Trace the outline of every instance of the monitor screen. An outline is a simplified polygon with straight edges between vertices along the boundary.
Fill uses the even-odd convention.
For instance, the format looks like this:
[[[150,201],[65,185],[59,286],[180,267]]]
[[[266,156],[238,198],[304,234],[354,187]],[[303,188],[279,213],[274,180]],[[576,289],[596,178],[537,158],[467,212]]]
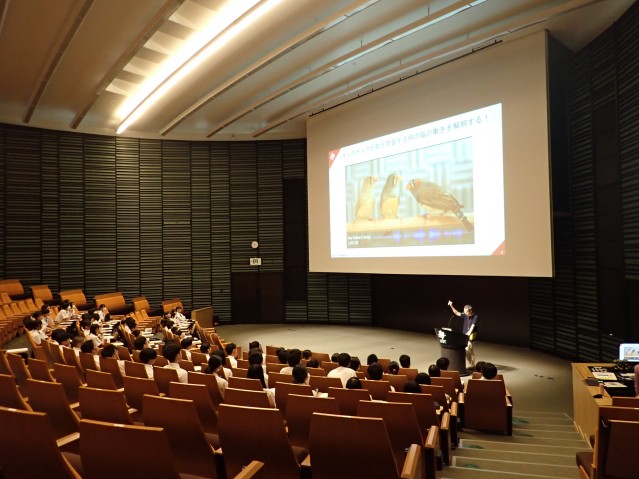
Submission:
[[[639,343],[622,343],[619,347],[619,359],[631,362],[639,362]]]

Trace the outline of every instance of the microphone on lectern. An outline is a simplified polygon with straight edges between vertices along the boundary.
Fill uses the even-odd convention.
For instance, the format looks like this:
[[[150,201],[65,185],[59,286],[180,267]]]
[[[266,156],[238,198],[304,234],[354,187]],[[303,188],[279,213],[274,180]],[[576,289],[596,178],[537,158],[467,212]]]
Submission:
[[[450,329],[450,324],[452,320],[455,316],[453,313],[449,319],[448,323],[447,328]]]

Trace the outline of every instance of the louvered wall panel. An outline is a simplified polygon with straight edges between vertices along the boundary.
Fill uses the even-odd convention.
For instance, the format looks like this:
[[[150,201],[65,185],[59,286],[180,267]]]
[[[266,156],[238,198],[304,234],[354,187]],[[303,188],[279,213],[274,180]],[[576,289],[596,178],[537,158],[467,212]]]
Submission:
[[[639,61],[637,61],[637,51],[639,51],[639,9],[634,8],[619,21],[617,31],[617,61],[618,105],[619,132],[621,167],[622,201],[625,265],[625,275],[627,279],[639,280],[639,97]]]
[[[329,273],[327,276],[328,296],[328,318],[329,322],[342,323],[346,323],[349,319],[348,308],[349,298],[348,275],[344,274]]]
[[[230,208],[231,230],[231,267],[232,273],[239,272],[256,272],[256,267],[249,265],[249,258],[260,252],[251,248],[251,242],[259,238],[258,212],[257,172],[256,159],[256,145],[252,143],[239,143],[235,142],[230,144]]]
[[[530,323],[531,325],[531,348],[541,351],[555,352],[555,324],[553,306],[553,286],[551,280],[535,278],[529,280]]]
[[[85,294],[93,296],[97,294],[117,291],[116,279],[117,273],[116,248],[117,241],[116,204],[116,193],[117,189],[116,176],[115,139],[101,136],[85,136],[83,145],[84,153],[84,172],[85,178],[83,203],[84,209]]]
[[[576,322],[577,338],[577,350],[580,357],[586,354],[599,355],[596,253],[596,238],[593,149],[592,134],[590,59],[585,52],[574,61],[571,76],[572,89],[569,101],[571,173],[572,183],[573,228],[575,269],[576,302],[578,306]]]
[[[162,146],[162,201],[163,223],[163,265],[164,293],[167,298],[177,297],[183,300],[185,308],[190,309],[191,305],[192,284],[191,279],[191,242],[190,205],[191,197],[190,186],[191,182],[190,173],[190,151],[188,143],[173,141],[163,141]]]
[[[59,199],[60,191],[59,184],[60,178],[58,133],[44,129],[41,133],[41,188],[42,216],[41,220],[42,230],[42,241],[41,245],[42,259],[42,275],[41,282],[48,285],[52,292],[60,292],[59,275],[59,251],[60,247],[59,236]]]
[[[59,141],[59,160],[60,176],[59,189],[60,247],[60,260],[59,273],[61,290],[74,289],[85,289],[85,262],[84,237],[85,233],[84,222],[84,165],[83,136],[71,133],[60,132]]]
[[[213,304],[211,294],[212,290],[211,275],[211,195],[209,149],[207,143],[192,143],[191,148],[191,214],[192,236],[192,261],[191,268],[193,295],[193,307],[197,308]]]
[[[309,273],[308,278],[308,322],[326,322],[329,320],[328,301],[328,274],[324,273]]]
[[[29,285],[40,278],[41,258],[40,250],[41,234],[41,228],[40,224],[41,214],[40,192],[41,186],[39,163],[40,164],[39,130],[14,129],[11,136],[5,140],[6,162],[5,207],[7,212],[5,218],[5,229],[6,233],[5,246],[6,256],[5,261],[6,275],[10,278],[19,278],[24,285]]]
[[[140,278],[141,292],[153,307],[159,307],[164,296],[163,281],[163,230],[162,207],[163,196],[162,191],[162,150],[160,142],[152,140],[139,140],[140,164],[140,182],[139,186],[140,196]]]
[[[553,282],[554,319],[556,326],[555,333],[556,337],[555,349],[558,354],[572,358],[577,357],[577,348],[575,338],[577,334],[577,326],[575,314],[578,310],[575,301],[575,290],[574,259],[572,251],[572,221],[568,218],[557,218],[554,223],[555,278]]]
[[[281,272],[284,268],[283,260],[284,250],[283,225],[282,142],[278,141],[257,142],[257,182],[259,229],[259,254],[262,259],[262,265],[259,271]]]
[[[223,142],[210,142],[209,146],[210,164],[210,198],[211,208],[210,215],[211,221],[210,225],[211,235],[211,267],[212,301],[216,312],[223,321],[230,321],[231,317],[231,231],[230,208],[230,164],[229,143]]]
[[[348,319],[350,324],[371,324],[372,320],[372,312],[371,308],[372,302],[372,294],[371,275],[367,274],[352,274],[347,275],[348,283],[348,311],[349,317]]]
[[[133,297],[140,295],[141,289],[140,232],[140,161],[139,140],[117,137],[116,142],[116,179],[117,183],[116,194],[116,253],[117,291],[122,292],[128,301]]]
[[[287,300],[285,303],[285,317],[287,322],[291,322],[295,323],[306,322],[308,318],[307,315],[307,302],[299,300]]]

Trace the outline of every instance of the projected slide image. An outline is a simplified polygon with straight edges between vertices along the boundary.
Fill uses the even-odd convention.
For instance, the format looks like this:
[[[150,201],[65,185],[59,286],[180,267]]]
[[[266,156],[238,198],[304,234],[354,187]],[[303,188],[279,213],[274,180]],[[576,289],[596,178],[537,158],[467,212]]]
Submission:
[[[345,170],[346,242],[348,248],[415,246],[450,244],[467,244],[474,243],[472,137],[457,140],[347,166]]]
[[[484,256],[505,254],[505,238],[501,104],[496,104],[336,149],[328,151],[331,257],[355,257]]]

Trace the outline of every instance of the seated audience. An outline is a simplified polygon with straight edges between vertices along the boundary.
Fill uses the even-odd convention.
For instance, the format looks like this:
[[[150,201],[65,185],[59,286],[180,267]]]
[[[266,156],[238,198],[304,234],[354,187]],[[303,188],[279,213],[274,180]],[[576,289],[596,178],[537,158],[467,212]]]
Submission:
[[[482,367],[482,375],[481,379],[491,380],[495,378],[497,374],[497,368],[494,364],[487,362],[485,362]]]
[[[119,358],[116,346],[112,344],[108,344],[104,346],[100,352],[100,355],[104,358],[112,358],[116,359],[120,370],[123,376],[124,374],[125,376],[124,361],[119,359]]]
[[[71,339],[71,334],[63,329],[54,329],[51,333],[51,339],[61,347],[63,346],[70,347]],[[83,342],[86,339],[82,337]]]
[[[224,375],[224,378],[228,379],[228,378],[233,376],[232,370],[231,369],[226,367],[225,365],[225,361],[226,357],[225,352],[219,349],[212,352],[211,356],[215,355],[219,356],[222,361],[222,371]]]
[[[369,380],[382,380],[383,376],[383,368],[381,364],[376,361],[368,366],[367,373]],[[390,391],[395,391],[394,387],[390,385]]]
[[[423,372],[420,372],[416,375],[415,382],[420,385],[422,384],[426,385],[430,385],[431,384],[431,380],[429,375],[428,374]]]
[[[300,364],[302,358],[302,354],[301,350],[295,348],[288,351],[287,354],[287,361],[288,365],[280,370],[280,373],[285,374],[291,374],[294,367]]]
[[[441,377],[441,372],[439,367],[435,364],[431,364],[428,369],[428,373],[432,379],[432,377]]]
[[[225,350],[231,366],[231,368],[237,368],[237,364],[238,350],[236,344],[231,342],[225,345]]]
[[[295,384],[308,384],[310,379],[307,371],[305,367],[301,365],[297,365],[292,368],[292,374],[293,378],[292,383]]]
[[[191,349],[193,343],[193,339],[191,338],[185,338],[181,340],[180,344],[181,348],[185,351],[186,357],[187,360],[191,360],[191,356],[190,347]]]
[[[78,358],[80,356],[79,355],[81,351],[81,347],[85,340],[86,339],[80,336],[74,336],[71,341],[71,346],[75,353]],[[67,331],[62,330],[65,334],[69,334],[65,332]]]
[[[327,377],[339,377],[344,388],[346,383],[349,378],[357,376],[355,371],[350,368],[351,356],[347,353],[340,353],[338,357],[338,367],[330,371],[327,375]]]
[[[352,377],[347,380],[345,387],[347,389],[362,389],[362,384],[360,379],[356,377]]]
[[[408,380],[404,385],[402,392],[409,393],[420,393],[422,392],[420,386],[417,382],[413,380]]]
[[[351,362],[349,367],[355,371],[358,371],[360,367],[361,363],[358,357],[351,357]]]
[[[440,357],[436,362],[436,365],[439,367],[440,371],[443,370],[448,370],[448,368],[450,364],[450,360],[449,359],[444,357]]]
[[[391,361],[388,366],[388,370],[389,374],[398,375],[399,373],[399,369],[400,367],[398,363],[394,361]]]
[[[338,363],[340,353],[333,353],[331,356],[331,362]]]
[[[100,323],[89,323],[89,333],[85,338],[92,340],[97,345],[95,346],[99,348],[105,343],[102,336],[101,327]]]
[[[247,378],[252,379],[258,379],[260,382],[264,391],[266,392],[269,402],[272,407],[275,407],[275,390],[271,388],[268,388],[264,376],[264,372],[261,366],[257,364],[254,364],[249,366],[247,374]]]
[[[399,358],[399,364],[400,364],[402,368],[410,368],[411,366],[411,357],[405,354],[401,354]]]
[[[43,325],[39,315],[37,319],[31,316],[29,316],[24,319],[23,323],[25,328],[27,329],[28,333],[33,340],[36,345],[41,345],[42,341],[45,341],[47,338],[46,334],[43,330]]]
[[[377,363],[379,360],[378,356],[376,354],[372,353],[368,355],[367,360],[367,365],[369,365],[373,363]]]
[[[287,348],[279,347],[276,351],[276,355],[278,358],[279,363],[283,364],[287,364],[288,352]]]
[[[210,356],[211,345],[209,343],[205,342],[202,342],[200,346],[200,352],[206,355],[207,360],[207,362]]]
[[[148,378],[153,380],[153,367],[155,363],[157,357],[157,353],[154,349],[146,347],[141,350],[139,357],[141,363],[144,364]]]
[[[133,349],[136,350],[140,351],[144,349],[149,347],[149,339],[143,336],[138,336],[133,342]]]
[[[219,376],[222,370],[222,361],[220,356],[215,355],[211,355],[208,362],[208,367],[205,372],[214,375],[222,398],[224,397],[227,386],[228,388],[228,383],[226,379]]]
[[[476,372],[480,372],[481,374],[483,366],[486,363],[483,361],[479,361],[477,362],[476,362],[474,371]]]
[[[95,344],[91,339],[87,340],[85,339],[81,347],[81,352],[86,353],[92,354],[94,358],[97,370],[100,370],[100,366],[99,359],[98,349]]]
[[[263,368],[265,380],[268,385],[268,376],[264,362],[264,358],[262,353],[258,348],[254,348],[250,350],[248,359],[249,363],[249,366],[253,364],[259,364]]]
[[[312,357],[312,351],[308,349],[306,349],[302,351],[302,358],[306,360],[310,360]]]
[[[178,374],[178,378],[181,383],[188,383],[188,372],[180,367],[178,362],[180,358],[180,354],[181,348],[179,344],[173,342],[165,345],[162,350],[162,355],[169,361],[169,365],[163,366],[166,368],[171,368],[176,370]]]
[[[310,358],[312,359],[309,359],[307,364],[306,366],[310,368],[319,368],[320,366],[320,364],[318,360],[314,358]]]

